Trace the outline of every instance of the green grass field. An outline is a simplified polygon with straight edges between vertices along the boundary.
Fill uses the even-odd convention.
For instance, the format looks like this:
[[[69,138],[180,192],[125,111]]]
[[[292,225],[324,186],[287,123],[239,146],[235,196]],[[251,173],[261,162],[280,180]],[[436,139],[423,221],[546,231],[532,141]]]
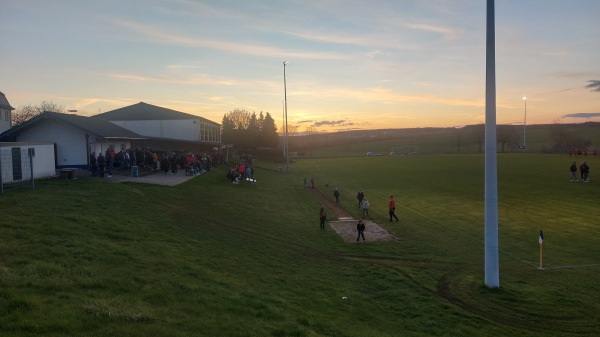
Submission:
[[[568,155],[498,154],[500,289],[489,290],[483,285],[484,169],[483,154],[363,157],[297,160],[291,173],[276,173],[276,165],[257,161],[257,184],[225,184],[225,166],[175,187],[81,179],[72,181],[55,179],[36,182],[36,190],[10,190],[0,197],[0,336],[487,336],[600,336],[600,186],[595,178],[600,158],[589,158],[592,182],[569,182],[568,168],[572,160]],[[303,178],[315,178],[317,187],[331,197],[334,187],[340,188],[342,205],[357,218],[360,214],[355,197],[358,189],[363,189],[371,204],[370,216],[400,240],[356,245],[343,242],[331,229],[320,231],[318,221],[319,202],[303,187]],[[387,202],[389,194],[395,194],[400,223],[388,223]],[[544,228],[544,270],[539,269],[538,229]]]

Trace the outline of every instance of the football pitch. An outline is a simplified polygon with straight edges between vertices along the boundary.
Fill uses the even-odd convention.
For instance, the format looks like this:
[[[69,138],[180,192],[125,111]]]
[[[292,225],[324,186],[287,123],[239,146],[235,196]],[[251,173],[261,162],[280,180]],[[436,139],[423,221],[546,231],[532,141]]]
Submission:
[[[0,196],[0,314],[0,336],[114,336],[595,336],[600,330],[600,187],[594,173],[600,165],[600,158],[571,158],[567,155],[498,154],[498,185],[500,289],[487,289],[484,285],[484,155],[431,155],[304,159],[293,161],[290,173],[279,173],[278,165],[258,160],[255,175],[257,183],[225,184],[226,167],[220,167],[176,187],[137,183],[115,183],[93,179],[37,181],[35,190],[13,189]],[[362,215],[355,197],[361,189],[370,202],[369,217],[399,239],[354,245],[341,239],[331,227],[320,230],[318,214],[321,203],[303,187],[304,178],[315,180],[315,186],[332,199],[334,187],[341,192],[340,205],[357,220]],[[569,181],[569,164],[586,159],[591,168],[590,183]],[[388,195],[394,194],[399,222],[388,222]],[[539,229],[544,230],[543,268],[540,269]]]

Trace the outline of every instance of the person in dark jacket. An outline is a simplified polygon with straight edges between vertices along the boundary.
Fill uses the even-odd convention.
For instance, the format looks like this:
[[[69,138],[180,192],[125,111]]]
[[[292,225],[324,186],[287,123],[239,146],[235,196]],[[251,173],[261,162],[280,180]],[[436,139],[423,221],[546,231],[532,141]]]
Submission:
[[[365,228],[365,224],[364,224],[362,219],[360,219],[357,225],[357,230],[358,234],[357,239],[357,243],[359,243],[359,240],[362,235],[363,241],[363,242],[365,241],[364,232]]]
[[[90,169],[92,173],[92,176],[96,176],[97,174],[98,167],[97,166],[97,162],[95,154],[95,152],[92,152],[90,155],[89,161]]]
[[[359,190],[358,194],[357,195],[358,203],[358,207],[360,208],[362,203],[363,197],[364,199],[364,194],[362,190]]]
[[[580,181],[577,178],[577,167],[576,162],[573,162],[571,166],[570,167],[570,171],[571,175],[570,180],[573,181]]]
[[[338,188],[335,188],[334,192],[334,196],[337,204],[338,203],[339,205],[339,200],[340,194]]]
[[[320,219],[320,227],[323,231],[325,229],[326,213],[323,207],[322,209],[321,207],[319,215]]]
[[[101,151],[97,158],[97,162],[99,174],[99,177],[102,178],[104,177],[105,163],[105,158]]]
[[[588,167],[586,160],[585,162],[584,160],[580,166],[580,170],[583,182],[589,182],[589,165]]]

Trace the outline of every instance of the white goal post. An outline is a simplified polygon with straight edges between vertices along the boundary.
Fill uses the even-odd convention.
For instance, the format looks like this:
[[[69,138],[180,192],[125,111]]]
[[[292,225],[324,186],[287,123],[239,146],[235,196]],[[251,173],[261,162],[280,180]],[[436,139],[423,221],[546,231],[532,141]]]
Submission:
[[[419,150],[419,147],[415,145],[411,145],[413,146],[399,146],[391,147],[390,151],[390,155],[407,155],[418,154]]]

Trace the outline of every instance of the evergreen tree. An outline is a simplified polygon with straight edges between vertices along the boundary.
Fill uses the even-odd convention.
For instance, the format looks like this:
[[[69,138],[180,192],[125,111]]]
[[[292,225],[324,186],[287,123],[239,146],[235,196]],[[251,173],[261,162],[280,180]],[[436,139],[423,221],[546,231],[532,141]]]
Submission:
[[[232,120],[226,115],[223,116],[222,124],[221,129],[222,127],[222,142],[225,144],[234,144],[235,136],[234,125]]]
[[[278,147],[279,141],[279,136],[277,132],[277,128],[274,120],[271,116],[269,112],[267,112],[264,118],[261,129],[261,145],[265,147],[274,148]]]
[[[279,136],[277,133],[277,128],[273,119],[268,112],[264,116],[262,110],[258,118],[254,111],[251,115],[248,111],[236,109],[224,115],[222,122],[222,140],[224,144],[232,144],[239,149],[250,149],[258,147],[263,147],[276,148],[279,143]]]
[[[257,118],[255,113],[254,111],[250,117],[250,120],[248,124],[248,127],[245,133],[245,146],[249,148],[256,148],[258,141],[260,133],[260,129]]]

